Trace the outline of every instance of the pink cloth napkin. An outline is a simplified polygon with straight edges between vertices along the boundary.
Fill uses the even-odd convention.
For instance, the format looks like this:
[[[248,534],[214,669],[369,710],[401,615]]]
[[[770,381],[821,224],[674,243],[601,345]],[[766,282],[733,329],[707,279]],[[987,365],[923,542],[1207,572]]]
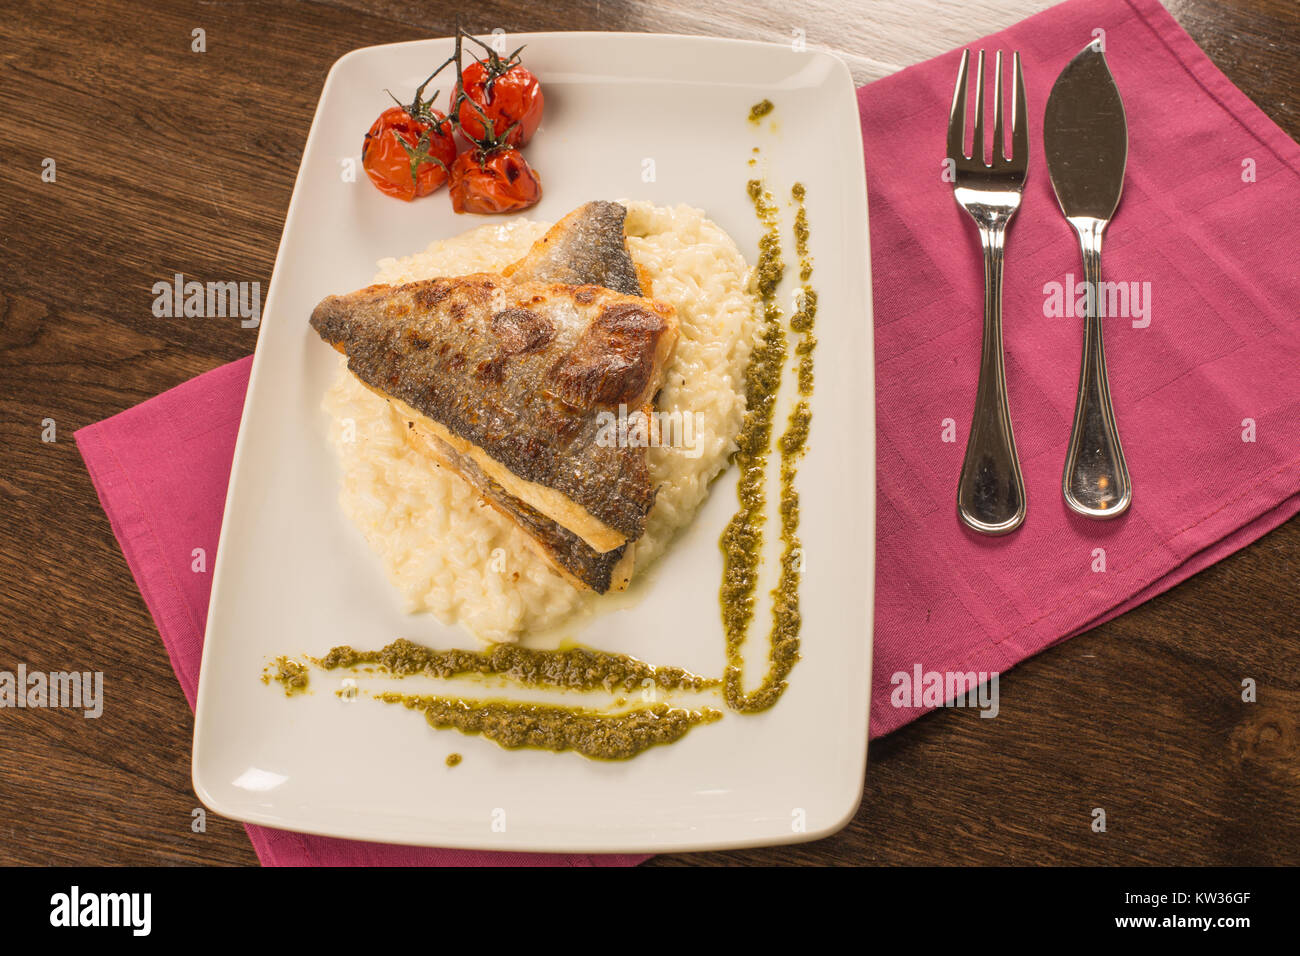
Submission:
[[[892,674],[922,671],[1004,671],[1029,655],[1124,612],[1259,537],[1300,510],[1300,337],[1294,310],[1300,291],[1292,212],[1300,206],[1300,149],[1218,72],[1155,0],[1073,0],[971,47],[1021,51],[1027,80],[1033,154],[1024,205],[1010,231],[1004,309],[1010,400],[1031,507],[1025,525],[1011,537],[990,540],[965,531],[955,518],[955,489],[974,397],[982,311],[982,272],[972,228],[940,177],[946,121],[959,54],[948,54],[865,87],[859,93],[868,169],[875,296],[878,440],[878,555],[872,736],[888,733],[925,711],[891,706]],[[1109,524],[1070,515],[1060,498],[1060,474],[1071,423],[1081,341],[1079,320],[1044,317],[1044,284],[1081,271],[1078,251],[1051,192],[1041,151],[1042,110],[1052,81],[1099,27],[1106,31],[1107,54],[1129,112],[1130,156],[1124,199],[1106,240],[1103,279],[1151,282],[1150,325],[1108,319],[1106,334],[1112,391],[1135,489],[1131,512]],[[215,551],[250,359],[219,368],[76,434],[96,489],[193,707],[211,577],[190,571],[193,547]],[[633,864],[645,857],[479,853],[348,842],[248,826],[261,861],[278,865]],[[955,442],[941,441],[945,418],[954,420]],[[1245,418],[1254,420],[1254,442],[1242,441]],[[1105,571],[1093,571],[1098,547],[1105,550]],[[1254,164],[1255,182],[1242,181],[1246,159]]]
[[[1217,70],[1156,0],[1071,0],[969,47],[1020,52],[1026,81],[1031,150],[1028,184],[1007,242],[1004,326],[1009,402],[1030,505],[1024,526],[1002,539],[966,531],[955,515],[955,493],[974,403],[982,326],[983,274],[975,228],[940,175],[960,50],[900,72],[858,91],[868,173],[876,338],[878,519],[872,734],[887,734],[923,711],[891,704],[892,677],[899,672],[1000,672],[1047,647],[1110,619],[1253,541],[1300,510],[1300,265],[1295,214],[1300,207],[1300,149]],[[1044,317],[1045,284],[1082,274],[1079,249],[1052,193],[1042,149],[1043,107],[1056,76],[1099,30],[1127,111],[1130,144],[1123,198],[1104,241],[1103,280],[1150,282],[1150,319],[1104,320],[1111,393],[1134,488],[1131,511],[1112,522],[1095,522],[1067,511],[1059,491],[1081,355],[1081,319]],[[942,441],[945,418],[953,420],[955,441]]]

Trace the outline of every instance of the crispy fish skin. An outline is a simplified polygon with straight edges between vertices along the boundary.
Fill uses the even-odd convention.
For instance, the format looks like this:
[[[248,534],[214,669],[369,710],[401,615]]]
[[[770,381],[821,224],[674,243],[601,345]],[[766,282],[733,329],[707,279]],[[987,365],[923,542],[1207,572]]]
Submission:
[[[578,285],[595,285],[628,295],[639,296],[644,294],[637,269],[627,250],[625,238],[626,208],[617,202],[593,201],[575,209],[557,223],[536,243],[525,257],[504,270],[505,275],[519,281],[537,281]]]
[[[390,286],[371,286],[348,295],[327,297],[314,311],[310,323],[325,341],[347,354],[349,369],[365,384],[408,405],[527,484],[552,490],[614,534],[599,536],[595,546],[603,552],[640,537],[655,495],[643,449],[598,445],[599,412],[645,407],[658,389],[678,332],[674,310],[665,304],[599,287],[511,280],[497,274],[476,274]],[[566,528],[583,524],[581,515],[541,510]]]

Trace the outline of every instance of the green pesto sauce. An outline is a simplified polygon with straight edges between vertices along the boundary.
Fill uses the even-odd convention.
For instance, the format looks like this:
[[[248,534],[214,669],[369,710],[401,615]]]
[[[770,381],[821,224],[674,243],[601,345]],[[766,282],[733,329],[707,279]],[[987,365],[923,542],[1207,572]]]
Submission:
[[[557,650],[541,650],[506,644],[495,644],[485,651],[435,650],[400,638],[378,651],[359,651],[347,646],[334,647],[325,657],[313,660],[322,669],[352,668],[365,664],[376,664],[395,676],[424,675],[441,679],[474,674],[503,676],[516,683],[530,687],[547,687],[585,691],[632,690],[653,685],[665,690],[702,690],[718,686],[719,680],[706,678],[676,667],[657,667],[628,656],[579,647]]]
[[[262,681],[267,684],[272,680],[278,682],[283,688],[286,696],[293,696],[306,690],[309,685],[309,672],[307,666],[284,656],[280,656],[273,661],[275,672],[264,671]]]
[[[800,276],[801,282],[807,283],[812,276],[812,263],[808,248],[808,241],[810,236],[805,205],[806,191],[802,183],[796,183],[792,188],[792,198],[797,204],[794,232],[796,243],[796,254],[800,262]]]
[[[794,486],[798,460],[806,447],[812,415],[806,397],[813,387],[813,322],[816,310],[816,293],[808,284],[812,274],[803,184],[795,184],[791,194],[798,205],[795,224],[796,253],[800,262],[801,293],[789,326],[796,336],[795,353],[799,358],[799,391],[805,398],[796,403],[776,444],[779,456],[781,566],[777,586],[772,590],[773,624],[769,637],[768,670],[756,690],[744,691],[742,651],[754,613],[765,515],[765,476],[770,456],[776,402],[787,354],[787,336],[775,293],[785,273],[777,206],[761,180],[751,180],[746,189],[765,232],[760,240],[755,282],[762,306],[762,324],[745,378],[747,412],[737,444],[739,508],[719,540],[725,563],[720,594],[727,662],[723,682],[724,699],[731,708],[751,714],[773,706],[788,686],[788,676],[799,659],[800,608],[798,591],[804,562],[798,536],[799,496]]]
[[[694,726],[720,719],[722,712],[709,708],[687,709],[660,703],[613,714],[585,708],[505,700],[469,700],[457,697],[425,696],[385,693],[375,698],[422,711],[432,727],[482,735],[509,749],[525,747],[577,752],[592,759],[628,760],[651,746],[677,741]],[[578,647],[547,651],[498,643],[483,651],[435,650],[401,638],[374,652],[336,646],[324,658],[308,658],[321,669],[358,668],[379,670],[398,677],[418,675],[439,678],[494,674],[526,687],[586,691],[624,692],[654,686],[667,691],[700,691],[719,686],[722,681],[702,677],[678,667],[657,667],[631,657]],[[461,763],[460,754],[447,757],[447,767]],[[626,697],[619,697],[617,707],[626,705]],[[306,667],[300,667],[305,687]]]
[[[806,398],[812,394],[814,377],[813,354],[817,341],[812,332],[817,311],[817,294],[810,284],[813,272],[813,263],[808,248],[809,232],[805,202],[806,190],[802,183],[796,183],[792,188],[792,198],[797,205],[794,229],[801,285],[797,299],[798,309],[791,318],[791,328],[801,336],[794,350],[799,359],[797,375],[799,393]]]
[[[688,709],[671,707],[662,703],[615,714],[606,714],[586,709],[507,700],[466,700],[458,698],[387,693],[376,696],[380,700],[423,712],[428,723],[436,729],[453,729],[469,734],[480,734],[507,749],[532,748],[558,752],[573,751],[591,759],[624,760],[633,758],[652,746],[676,742],[698,724],[715,722],[723,715],[713,708]]]
[[[749,121],[757,125],[761,119],[771,113],[774,109],[774,104],[766,98],[761,101],[753,105],[749,113]]]

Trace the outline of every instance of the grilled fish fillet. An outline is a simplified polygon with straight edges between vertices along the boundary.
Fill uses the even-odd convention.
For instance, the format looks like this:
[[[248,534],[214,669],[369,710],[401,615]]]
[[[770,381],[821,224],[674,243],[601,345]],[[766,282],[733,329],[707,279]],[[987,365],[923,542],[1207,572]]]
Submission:
[[[676,318],[670,306],[640,296],[641,282],[624,244],[623,207],[612,203],[590,203],[566,217],[505,273],[434,279],[394,286],[379,285],[323,300],[310,319],[320,337],[348,356],[349,369],[365,384],[388,399],[408,423],[413,440],[479,490],[490,504],[524,530],[543,554],[573,583],[601,592],[626,585],[631,572],[629,543],[640,537],[656,492],[649,479],[645,448],[600,444],[601,412],[617,412],[620,406],[649,412],[677,338]]]

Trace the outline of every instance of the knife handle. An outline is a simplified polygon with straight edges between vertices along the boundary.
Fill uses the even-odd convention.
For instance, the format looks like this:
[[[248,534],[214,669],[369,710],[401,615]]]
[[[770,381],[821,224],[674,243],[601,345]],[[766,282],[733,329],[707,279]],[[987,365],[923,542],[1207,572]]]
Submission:
[[[981,359],[975,406],[958,489],[958,512],[961,521],[976,532],[993,535],[1007,534],[1020,526],[1026,514],[1027,500],[1008,405],[1002,335],[1002,283],[1007,219],[995,219],[986,223],[977,223],[984,252],[985,304]]]
[[[1067,506],[1076,513],[1095,519],[1115,518],[1126,511],[1131,501],[1131,483],[1120,440],[1109,391],[1104,349],[1100,291],[1102,235],[1108,220],[1079,217],[1070,220],[1078,235],[1082,252],[1087,301],[1082,359],[1074,419],[1063,475],[1063,493]]]

